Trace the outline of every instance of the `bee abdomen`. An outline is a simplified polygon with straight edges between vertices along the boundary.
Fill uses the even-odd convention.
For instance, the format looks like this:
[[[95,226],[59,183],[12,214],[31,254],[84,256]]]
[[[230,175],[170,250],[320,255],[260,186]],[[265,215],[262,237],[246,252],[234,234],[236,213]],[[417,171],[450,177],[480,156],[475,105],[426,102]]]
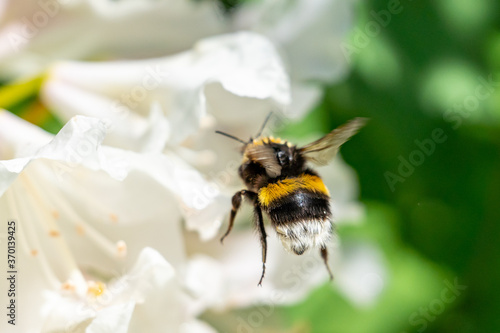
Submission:
[[[300,255],[311,247],[325,247],[331,238],[332,230],[331,213],[329,203],[329,197],[321,193],[317,193],[305,190],[299,190],[282,198],[271,206],[267,207],[266,210],[276,231],[285,248],[294,253]]]
[[[276,201],[271,206],[265,207],[265,209],[274,224],[279,225],[308,220],[324,220],[332,218],[329,203],[329,197],[319,194],[306,191],[298,191]]]
[[[326,220],[312,220],[294,221],[296,222],[276,226],[277,233],[285,249],[298,255],[300,255],[312,247],[318,247],[322,248],[326,247],[331,238],[332,230],[332,222],[327,218]]]

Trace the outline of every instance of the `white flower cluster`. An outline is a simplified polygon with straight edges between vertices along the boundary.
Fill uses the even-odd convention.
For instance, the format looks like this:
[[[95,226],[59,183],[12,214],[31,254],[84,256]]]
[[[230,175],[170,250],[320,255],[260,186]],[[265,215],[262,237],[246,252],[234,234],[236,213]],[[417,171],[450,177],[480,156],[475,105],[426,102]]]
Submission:
[[[41,102],[66,123],[55,137],[8,112],[0,110],[0,214],[2,257],[6,251],[6,221],[15,221],[18,271],[17,321],[14,328],[3,319],[0,323],[1,332],[215,332],[210,326],[196,318],[208,309],[220,311],[258,304],[278,305],[297,301],[328,277],[317,254],[294,257],[285,253],[276,238],[269,241],[268,270],[263,288],[256,287],[260,271],[260,246],[249,228],[234,231],[223,246],[215,239],[230,208],[230,195],[239,185],[236,175],[239,159],[234,143],[213,133],[216,128],[246,137],[256,132],[269,110],[299,120],[322,97],[318,83],[340,80],[347,71],[347,63],[340,50],[340,41],[351,24],[349,3],[339,0],[267,0],[246,2],[227,18],[209,1],[169,0],[160,1],[44,0],[29,2],[2,0],[0,4],[0,76],[7,80],[45,73],[40,92]],[[362,208],[355,201],[357,192],[355,175],[339,158],[324,173],[327,185],[332,188],[336,219],[359,217]],[[0,283],[1,300],[8,285],[4,278]],[[355,286],[355,280],[343,278],[341,269],[336,276]],[[1,258],[2,274],[7,271],[7,261]],[[333,268],[340,266],[333,255]]]

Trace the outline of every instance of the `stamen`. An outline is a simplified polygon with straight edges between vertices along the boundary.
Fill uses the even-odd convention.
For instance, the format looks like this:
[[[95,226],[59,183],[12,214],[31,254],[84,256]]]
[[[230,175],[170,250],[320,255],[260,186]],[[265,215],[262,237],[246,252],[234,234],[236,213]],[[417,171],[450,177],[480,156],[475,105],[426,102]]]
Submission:
[[[99,281],[97,282],[91,280],[89,281],[88,282],[88,286],[87,293],[92,296],[95,297],[101,296],[104,292],[105,292],[106,288],[105,284]]]
[[[74,284],[70,281],[66,281],[61,285],[61,289],[64,291],[71,292],[75,292],[76,288]]]
[[[122,240],[121,240],[116,243],[116,247],[118,254],[119,257],[125,257],[127,253],[127,247],[126,243]]]
[[[85,229],[83,225],[79,224],[76,226],[76,230],[79,235],[83,236],[85,233]]]
[[[33,182],[28,173],[24,173],[19,176],[22,186],[26,191],[26,195],[23,196],[22,204],[28,205],[24,211],[32,213],[35,206],[38,212],[28,220],[35,221],[39,221],[41,227],[46,229],[47,233],[52,237],[56,243],[54,245],[58,247],[57,253],[60,256],[59,265],[64,267],[64,272],[79,272],[78,267],[70,250],[64,238],[57,236],[61,235],[57,229],[57,224],[51,213],[46,197],[40,194],[39,188],[45,188],[34,182]],[[50,186],[46,186],[46,190],[51,188]]]
[[[99,215],[103,217],[103,221],[107,221],[111,220],[113,222],[119,222],[119,216],[115,213],[109,211],[102,201],[96,199],[96,196],[92,195],[87,191],[83,190],[78,192],[78,195],[81,196],[81,201],[88,203],[89,208],[91,206],[93,211],[100,211]],[[82,187],[75,183],[75,187]],[[53,197],[57,195],[56,193],[53,193]]]
[[[31,253],[31,252],[28,248],[28,244],[40,249],[40,247],[37,236],[33,228],[29,226],[25,228],[20,227],[17,233],[20,245],[26,252]],[[12,209],[13,217],[21,221],[33,221],[23,216],[27,214],[20,214],[18,207],[17,202],[24,202],[22,201],[15,201],[25,197],[17,195],[15,189],[20,186],[14,183],[11,188],[6,191],[5,195],[7,199],[9,207]],[[43,251],[38,257],[42,272],[48,282],[55,288],[59,285],[59,281],[53,272]],[[31,210],[26,211],[30,212]]]
[[[58,237],[60,236],[60,232],[56,230],[50,230],[49,232],[49,236],[54,237]]]
[[[54,204],[65,217],[66,222],[73,224],[77,231],[77,233],[80,228],[84,233],[91,240],[110,257],[115,258],[117,254],[115,244],[106,238],[89,224],[85,223],[75,210],[74,207],[67,202],[64,197],[55,192],[53,188],[46,186],[45,191],[46,197]],[[118,217],[114,214],[110,212],[109,216],[111,219],[113,215],[117,221]]]
[[[118,216],[116,214],[112,213],[110,213],[109,216],[110,220],[114,223],[117,223],[118,221]]]

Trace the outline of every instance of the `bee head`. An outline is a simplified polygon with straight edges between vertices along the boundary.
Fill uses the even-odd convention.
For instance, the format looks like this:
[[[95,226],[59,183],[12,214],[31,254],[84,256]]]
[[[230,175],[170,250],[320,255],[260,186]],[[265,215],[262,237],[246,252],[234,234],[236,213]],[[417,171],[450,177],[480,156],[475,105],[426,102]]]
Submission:
[[[289,170],[295,170],[303,168],[305,161],[296,146],[286,141],[270,136],[261,136],[264,128],[271,115],[271,112],[266,119],[255,139],[251,138],[246,142],[236,137],[220,131],[215,132],[221,134],[237,141],[243,144],[241,151],[243,158],[243,164],[248,164],[259,165],[258,168],[262,167],[266,172],[268,176],[273,178],[281,175],[286,176]]]
[[[246,155],[249,159],[259,162],[259,160],[268,159],[272,155],[276,162],[283,168],[285,168],[292,165],[297,156],[296,146],[286,141],[271,136],[269,137],[264,137],[250,141],[247,145],[244,146],[242,151],[244,156]]]
[[[302,169],[305,163],[295,145],[277,138],[269,137],[262,137],[251,141],[242,148],[243,158],[243,164],[248,162],[257,164],[264,168],[269,176],[273,178],[279,176],[285,176],[292,170]]]

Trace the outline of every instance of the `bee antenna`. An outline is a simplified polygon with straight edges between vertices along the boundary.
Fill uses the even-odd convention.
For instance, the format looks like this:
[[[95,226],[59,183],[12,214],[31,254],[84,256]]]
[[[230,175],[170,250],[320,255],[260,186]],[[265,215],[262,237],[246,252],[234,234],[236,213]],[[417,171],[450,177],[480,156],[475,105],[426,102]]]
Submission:
[[[271,110],[267,116],[257,136],[255,137],[259,138],[262,133],[265,127],[273,112]]]
[[[215,131],[215,133],[220,134],[235,140],[240,142],[244,144],[246,144],[248,143],[236,137],[226,133],[219,131]]]

